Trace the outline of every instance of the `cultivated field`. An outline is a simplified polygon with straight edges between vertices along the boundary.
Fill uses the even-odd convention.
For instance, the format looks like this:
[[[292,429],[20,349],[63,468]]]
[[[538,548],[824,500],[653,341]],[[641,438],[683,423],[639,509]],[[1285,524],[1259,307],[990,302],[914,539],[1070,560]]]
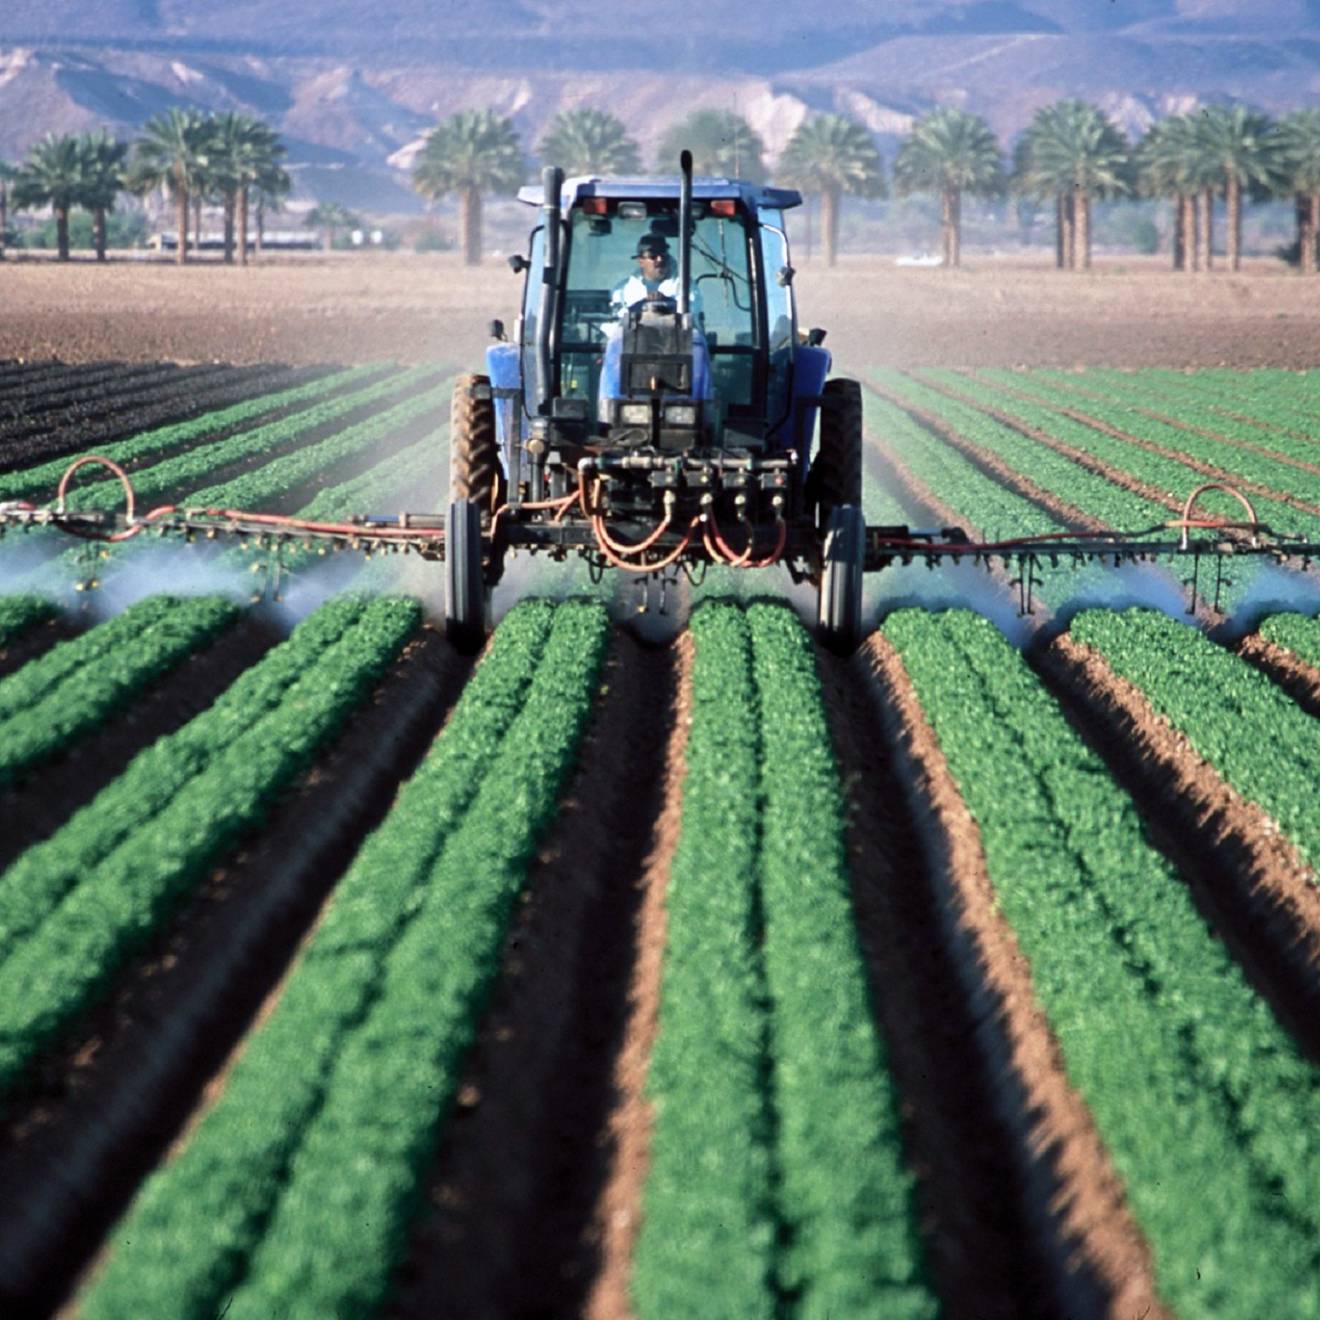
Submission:
[[[6,1314],[298,1316],[1302,1316],[1320,1314],[1320,809],[1320,583],[1309,575],[1239,566],[1191,616],[1177,574],[1156,565],[1107,572],[1046,566],[1028,619],[1004,571],[891,569],[871,582],[873,633],[847,660],[818,649],[777,577],[695,594],[656,641],[618,622],[624,610],[570,581],[538,599],[533,572],[475,662],[453,653],[419,605],[438,569],[286,550],[285,605],[247,603],[269,567],[263,549],[87,546],[35,532],[0,541],[0,1174],[0,1289]],[[1150,297],[1117,272],[1078,281],[1033,271],[998,283],[853,270],[857,297],[902,292],[893,333],[909,347],[948,291],[973,290],[938,353],[899,355],[848,325],[841,272],[813,282],[841,318],[848,366],[867,392],[869,522],[963,526],[975,534],[1149,527],[1174,517],[1193,486],[1231,479],[1274,527],[1320,540],[1320,374],[1137,366],[1093,311],[1090,369],[1018,368],[1005,327],[1032,288],[1064,345],[1065,285],[1101,300]],[[189,319],[173,361],[0,364],[0,500],[46,501],[69,457],[93,447],[129,467],[143,508],[175,500],[335,517],[438,502],[445,483],[449,380],[480,348],[479,326],[387,367],[344,342],[359,312],[315,338],[307,294],[283,349],[243,352],[234,311]],[[1269,317],[1243,317],[1233,363],[1269,359]],[[119,484],[84,473],[78,503],[112,508]],[[197,365],[220,326],[241,365]],[[1171,329],[1138,310],[1149,343],[1175,346]],[[1248,299],[1304,286],[1258,275]],[[296,278],[349,278],[342,267],[308,265]]]

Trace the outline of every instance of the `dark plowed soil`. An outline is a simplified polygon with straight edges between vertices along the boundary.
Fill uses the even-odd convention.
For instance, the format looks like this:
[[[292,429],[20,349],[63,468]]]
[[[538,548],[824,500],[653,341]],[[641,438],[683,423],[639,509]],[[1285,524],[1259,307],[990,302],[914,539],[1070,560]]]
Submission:
[[[24,1191],[0,1203],[0,1309],[7,1315],[45,1315],[64,1297],[137,1186],[182,1127],[206,1086],[242,1037],[366,833],[378,822],[437,731],[468,674],[469,664],[430,629],[414,642],[334,746],[277,806],[254,844],[217,869],[66,1046],[45,1057],[6,1106],[0,1138],[0,1185]]]
[[[67,368],[56,376],[34,373],[31,379],[20,376],[7,388],[0,386],[0,433],[11,424],[35,418],[78,397],[82,392],[110,381],[128,389],[133,384],[169,378],[169,373],[177,373],[179,368],[171,364],[127,364],[106,363],[83,368]]]
[[[79,635],[85,629],[82,620],[63,615],[59,615],[28,628],[6,647],[0,647],[0,679],[12,674],[31,660],[38,657],[59,643]]]
[[[0,817],[7,825],[0,835],[0,871],[29,847],[52,833],[118,775],[141,750],[176,729],[208,707],[243,670],[255,663],[282,636],[276,627],[249,612],[208,647],[189,656],[88,737],[71,745],[62,755],[34,767],[7,790],[0,790]]]
[[[0,472],[7,472],[123,439],[163,425],[190,420],[205,413],[241,402],[272,389],[279,389],[324,372],[325,368],[301,369],[294,374],[266,366],[245,368],[209,368],[205,379],[185,379],[141,393],[136,402],[125,402],[129,395],[116,395],[113,411],[105,412],[95,400],[89,401],[81,417],[58,422],[51,420],[23,439],[9,438],[0,443]]]
[[[997,913],[976,825],[958,793],[896,653],[876,634],[850,666],[825,657],[822,666],[835,744],[853,805],[850,834],[855,908],[872,979],[873,1000],[904,1101],[910,1156],[918,1172],[929,1266],[950,1317],[1160,1316],[1148,1254],[1084,1104],[1067,1082],[1056,1042],[1031,990],[1030,970],[1009,927]]]
[[[393,1317],[579,1316],[603,1263],[596,1216],[617,1155],[620,1062],[629,1052],[629,991],[640,963],[658,960],[654,890],[660,878],[652,859],[668,855],[674,815],[663,811],[668,748],[675,731],[676,667],[674,648],[648,648],[621,631],[612,642],[603,677],[603,689],[553,832],[540,851],[507,942],[502,975],[435,1160],[424,1217],[414,1235],[390,1313]]]
[[[1141,811],[1151,839],[1174,862],[1211,928],[1225,941],[1258,991],[1272,1004],[1277,1015],[1312,1058],[1320,1059],[1320,892],[1313,873],[1265,812],[1236,793],[1167,722],[1157,716],[1140,690],[1114,672],[1097,653],[1063,635],[1034,657],[1034,663],[1062,702],[1066,713],[1105,761]]]

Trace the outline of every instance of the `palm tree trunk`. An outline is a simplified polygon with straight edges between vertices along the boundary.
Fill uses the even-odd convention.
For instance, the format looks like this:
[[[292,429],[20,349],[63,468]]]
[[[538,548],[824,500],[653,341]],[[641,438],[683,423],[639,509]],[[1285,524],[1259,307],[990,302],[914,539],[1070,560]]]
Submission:
[[[1077,267],[1077,197],[1075,186],[1066,196],[1065,204],[1067,220],[1065,230],[1065,259],[1067,268],[1074,271]]]
[[[1307,224],[1307,235],[1302,250],[1302,269],[1308,273],[1315,274],[1317,270],[1317,245],[1320,241],[1320,192],[1312,192],[1309,197]]]
[[[832,267],[836,265],[839,216],[839,194],[837,189],[824,187],[820,195],[822,249],[827,267]]]
[[[55,205],[54,212],[57,229],[57,236],[58,258],[61,262],[68,261],[70,256],[69,245],[68,210],[67,206]]]
[[[482,199],[479,189],[469,187],[461,189],[459,193],[459,224],[465,265],[476,265],[480,263],[482,252]]]
[[[200,193],[195,193],[193,202],[194,249],[200,255],[201,250],[202,224],[202,215],[203,199]]]
[[[945,188],[941,193],[941,229],[940,233],[942,265],[946,268],[952,267],[954,263],[954,197],[952,188]]]
[[[960,267],[961,263],[961,228],[962,196],[960,188],[955,188],[953,192],[952,211],[952,228],[951,235],[952,257],[951,266]]]
[[[238,207],[237,223],[238,235],[238,264],[244,267],[247,263],[248,228],[248,211],[249,203],[248,188],[245,184],[238,191],[237,203]]]
[[[265,205],[264,197],[259,195],[257,200],[256,213],[256,233],[254,247],[254,260],[259,258],[262,252],[264,236],[264,227]]]
[[[1066,194],[1060,192],[1056,197],[1056,242],[1055,247],[1056,269],[1065,269],[1067,250],[1066,236],[1067,224],[1067,201]]]
[[[323,229],[322,242],[322,248],[324,252],[328,253],[333,250],[335,231],[333,226],[329,225],[325,225]]]
[[[1184,227],[1184,215],[1185,199],[1180,195],[1176,195],[1173,200],[1173,215],[1170,242],[1172,269],[1180,272],[1185,266]]]
[[[177,227],[176,264],[184,264],[187,259],[188,235],[188,197],[186,189],[180,186],[176,190]]]
[[[8,210],[7,180],[0,178],[0,260],[5,257],[5,243],[7,230]]]
[[[1079,191],[1075,198],[1077,209],[1077,246],[1079,263],[1082,269],[1090,269],[1092,262],[1092,236],[1091,213],[1092,200],[1088,192]]]
[[[1193,195],[1186,195],[1182,198],[1183,210],[1183,230],[1184,270],[1191,272],[1198,271],[1200,267],[1199,256],[1199,245],[1197,233],[1198,198]]]
[[[1201,191],[1200,202],[1200,231],[1199,240],[1201,268],[1209,272],[1212,268],[1213,226],[1213,207],[1214,195],[1212,189],[1206,188]]]
[[[236,190],[224,192],[224,230],[223,235],[225,264],[232,264],[234,259],[234,243],[236,196]]]
[[[1226,176],[1227,234],[1227,245],[1230,271],[1239,271],[1241,262],[1241,189],[1239,181],[1231,173]]]
[[[96,206],[93,210],[93,239],[97,262],[102,262],[106,261],[106,211],[104,207]]]

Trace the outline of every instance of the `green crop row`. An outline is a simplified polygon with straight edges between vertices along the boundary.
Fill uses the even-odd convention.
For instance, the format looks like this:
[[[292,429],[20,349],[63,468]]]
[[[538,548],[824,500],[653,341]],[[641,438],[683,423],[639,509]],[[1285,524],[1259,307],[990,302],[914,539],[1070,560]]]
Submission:
[[[31,628],[53,616],[55,612],[53,604],[42,596],[24,594],[0,597],[0,648],[6,647]]]
[[[0,787],[93,730],[121,711],[126,702],[212,640],[238,618],[238,608],[218,596],[187,599],[157,596],[142,602],[78,638],[62,643],[0,683]]]
[[[1012,374],[987,370],[972,378],[957,376],[956,388],[972,402],[990,405],[1019,421],[1040,429],[1118,472],[1137,478],[1179,502],[1207,480],[1205,474],[1173,457],[1155,453],[1065,416],[1057,407],[1030,402],[1011,392]],[[1320,519],[1279,501],[1257,496],[1253,501],[1261,519],[1278,528],[1320,536]],[[1197,506],[1219,516],[1242,517],[1242,506],[1225,494],[1210,492]],[[1168,510],[1161,510],[1161,517],[1169,517]]]
[[[452,381],[445,382],[414,395],[389,409],[314,444],[303,447],[273,460],[255,471],[243,474],[225,483],[199,489],[189,494],[188,503],[213,507],[258,508],[289,490],[306,483],[318,474],[345,457],[369,451],[374,447],[390,440],[426,414],[447,411],[452,393]]]
[[[341,728],[397,654],[421,618],[414,601],[387,599],[370,603],[355,624],[284,692],[282,700],[258,720],[245,710],[238,733],[215,751],[203,769],[174,792],[168,774],[157,784],[148,776],[141,789],[159,809],[90,868],[0,965],[0,1092],[7,1088],[40,1050],[98,995],[127,956],[147,939],[171,906],[221,857],[268,814],[273,800]],[[87,824],[81,812],[64,829],[78,834]],[[99,798],[87,810],[95,813]]]
[[[521,605],[503,623],[438,742],[341,881],[325,916],[269,1019],[250,1037],[217,1105],[202,1121],[179,1157],[150,1178],[118,1229],[107,1267],[83,1298],[86,1317],[133,1316],[160,1310],[176,1315],[370,1315],[382,1300],[440,1121],[447,1111],[499,962],[505,927],[538,838],[550,818],[593,699],[608,626],[598,606]]]
[[[760,719],[761,763],[760,905],[764,928],[761,947],[769,996],[773,1110],[776,1118],[777,1204],[788,1238],[780,1270],[780,1286],[795,1298],[800,1317],[932,1317],[939,1310],[923,1279],[911,1177],[903,1163],[898,1099],[871,1014],[864,966],[851,906],[845,843],[846,809],[833,756],[811,639],[791,609],[761,603],[748,609]]]
[[[1320,775],[1320,723],[1303,711],[1260,671],[1238,656],[1210,642],[1197,631],[1150,611],[1131,610],[1122,612],[1086,611],[1072,622],[1072,636],[1101,653],[1118,674],[1137,685],[1149,701],[1242,796],[1262,807],[1280,826],[1313,867],[1320,866],[1320,805],[1311,787]],[[1264,634],[1272,640],[1279,630],[1269,626]]]
[[[284,408],[315,400],[347,387],[367,375],[380,372],[382,367],[369,365],[349,368],[293,388],[261,396],[182,422],[163,426],[127,439],[99,446],[97,452],[123,465],[136,465],[139,461]],[[15,499],[53,500],[57,484],[73,458],[66,457],[0,476],[0,500]],[[76,482],[76,488],[114,478],[103,469],[91,468],[82,472]]]
[[[634,1259],[633,1298],[641,1317],[698,1314],[774,1315],[784,1294],[801,1316],[928,1316],[938,1308],[922,1281],[909,1175],[903,1167],[896,1103],[868,1002],[866,978],[850,907],[844,845],[844,809],[809,638],[791,612],[778,605],[755,604],[746,612],[716,601],[693,612],[695,656],[681,836],[671,869],[659,1030],[647,1083],[655,1114],[641,1234]]]
[[[1152,386],[1180,400],[1190,398],[1203,402],[1220,413],[1246,418],[1268,428],[1293,432],[1303,439],[1313,431],[1316,411],[1320,408],[1320,394],[1315,373],[1259,370],[1245,371],[1200,370],[1192,374],[1164,369],[1154,369],[1143,373]]]
[[[1043,371],[1014,376],[1030,392],[1044,386],[1084,411],[1097,397],[1111,403],[1140,408],[1158,414],[1162,420],[1173,419],[1279,455],[1309,463],[1316,460],[1314,441],[1263,423],[1242,420],[1215,406],[1187,377],[1187,387],[1180,389],[1150,379],[1153,373],[1095,369],[1084,373]],[[1236,446],[1223,451],[1228,467],[1235,468]]]
[[[280,704],[291,686],[362,616],[366,602],[352,596],[334,599],[297,627],[291,636],[245,672],[207,710],[140,753],[125,771],[50,837],[24,852],[0,877],[0,958],[4,957],[42,923],[71,889],[135,832],[142,829],[231,742]]]
[[[1320,669],[1320,620],[1293,613],[1285,613],[1270,616],[1262,620],[1258,626],[1258,632],[1265,640],[1294,653],[1305,664]]]
[[[955,433],[975,447],[1004,461],[1014,472],[1020,472],[1043,491],[1082,510],[1105,525],[1118,528],[1145,527],[1168,516],[1164,508],[1130,492],[1034,439],[1003,424],[976,408],[926,386],[913,377],[894,372],[874,372],[872,377],[900,401],[917,406],[946,422]],[[941,380],[939,374],[931,371],[929,377]]]
[[[230,465],[246,460],[261,459],[298,441],[307,431],[331,424],[347,414],[398,395],[407,395],[437,374],[433,368],[419,367],[390,373],[386,377],[354,391],[337,395],[288,417],[212,444],[202,445],[134,473],[132,478],[141,511],[145,512],[150,501],[196,490],[197,481]],[[70,497],[71,508],[111,511],[122,508],[123,494],[117,482],[101,482]]]
[[[1087,1103],[1151,1250],[1160,1294],[1179,1313],[1225,1317],[1320,1314],[1317,1268],[1320,1078],[1249,985],[1170,867],[1146,842],[1137,812],[1095,755],[1082,743],[1033,673],[987,621],[961,611],[941,616],[908,610],[891,615],[883,631],[897,648],[957,784],[978,824],[999,913],[1011,924],[1031,969],[1034,989],[1058,1040],[1068,1078]]]
[[[1320,501],[1320,474],[1309,472],[1250,449],[1176,426],[1147,414],[1127,397],[1080,397],[1074,389],[1044,376],[1036,376],[1027,386],[1016,377],[1009,378],[1051,407],[1069,407],[1125,433],[1212,466],[1213,472],[1201,476],[1200,480],[1219,479],[1230,482],[1246,480],[1282,496],[1286,494],[1315,503]],[[1216,429],[1221,433],[1250,431],[1225,419]],[[1298,456],[1313,462],[1316,456],[1313,444],[1307,454],[1298,441]],[[1190,420],[1180,408],[1179,418]],[[1253,438],[1237,434],[1229,438]],[[997,373],[991,378],[1005,380]]]

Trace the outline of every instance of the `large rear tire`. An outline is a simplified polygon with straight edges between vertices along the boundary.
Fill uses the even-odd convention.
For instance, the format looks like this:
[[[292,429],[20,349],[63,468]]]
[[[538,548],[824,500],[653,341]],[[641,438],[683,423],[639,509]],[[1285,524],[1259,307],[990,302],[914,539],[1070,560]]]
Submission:
[[[831,511],[846,504],[861,508],[863,480],[863,409],[861,387],[857,381],[846,378],[831,378],[823,386],[819,433],[819,448],[808,478],[808,490],[817,510],[817,526],[822,529],[829,527]]]
[[[494,403],[488,375],[469,373],[457,377],[452,397],[450,435],[450,500],[475,502],[483,515],[489,516],[505,500],[506,482],[500,458]]]
[[[446,524],[446,633],[452,644],[462,652],[470,654],[481,648],[485,638],[487,605],[482,556],[481,511],[475,502],[464,500],[450,502]]]
[[[818,627],[821,641],[832,650],[842,653],[850,652],[861,639],[865,541],[865,523],[861,508],[845,503],[831,510],[823,547],[823,567],[818,596]]]

